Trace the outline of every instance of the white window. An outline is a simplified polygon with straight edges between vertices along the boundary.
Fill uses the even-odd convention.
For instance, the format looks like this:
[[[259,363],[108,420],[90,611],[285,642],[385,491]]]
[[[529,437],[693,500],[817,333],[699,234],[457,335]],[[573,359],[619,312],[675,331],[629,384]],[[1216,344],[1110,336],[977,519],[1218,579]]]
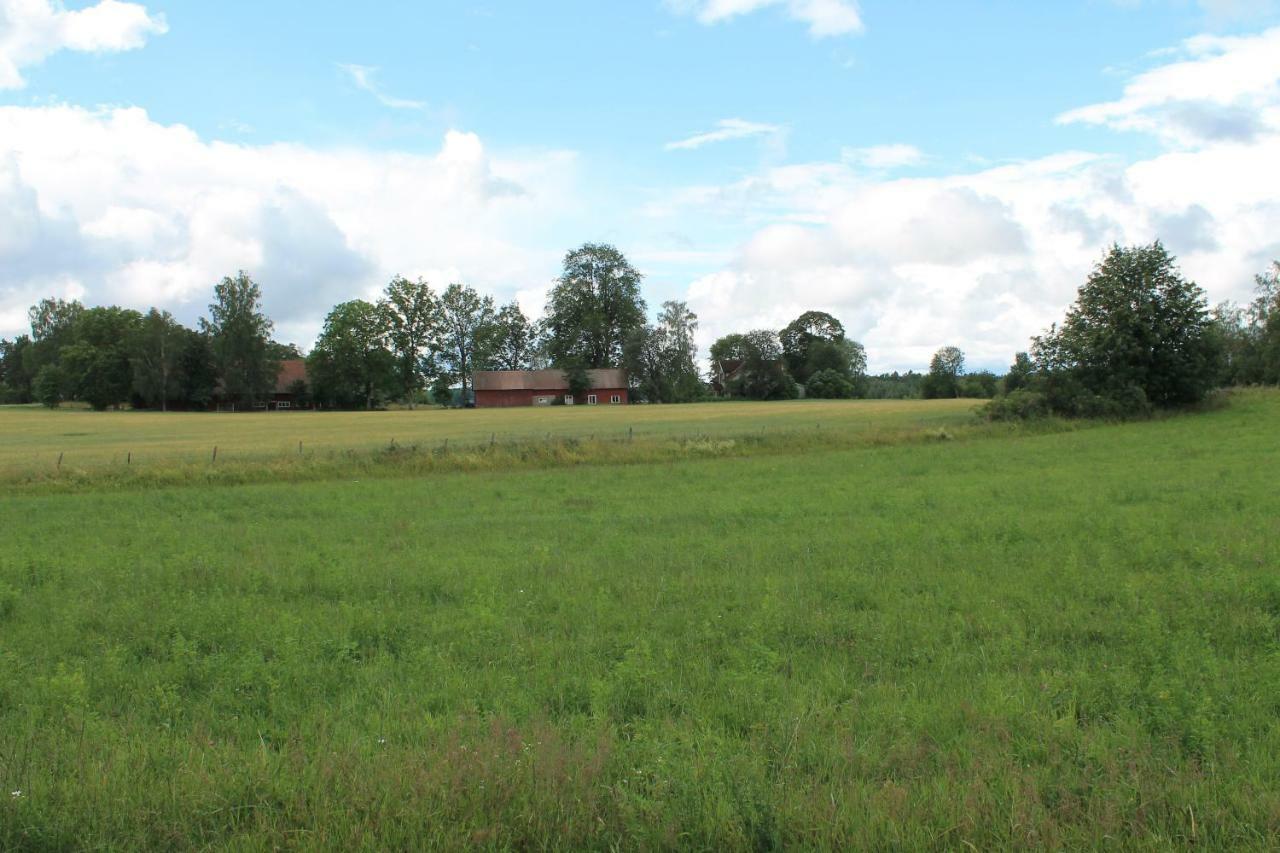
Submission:
[[[564,399],[565,405],[574,405],[574,397],[570,394],[565,394]]]
[[[597,405],[598,401],[597,395],[593,394],[587,395],[587,401],[588,405]]]
[[[277,403],[277,409],[287,409],[291,408],[291,402],[287,401],[281,401]]]
[[[617,394],[612,395],[610,400],[611,404],[621,404],[621,396]]]

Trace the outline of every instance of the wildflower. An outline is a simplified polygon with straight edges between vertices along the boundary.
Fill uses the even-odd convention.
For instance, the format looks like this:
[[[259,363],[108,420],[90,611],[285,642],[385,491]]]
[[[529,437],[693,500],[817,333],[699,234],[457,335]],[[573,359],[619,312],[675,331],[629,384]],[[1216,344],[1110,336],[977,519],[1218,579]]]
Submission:
[[[386,742],[386,738],[384,737],[379,737],[377,741],[380,744],[385,744]]]
[[[22,797],[23,792],[19,789],[20,790],[13,790],[11,793],[11,798],[18,799]]]

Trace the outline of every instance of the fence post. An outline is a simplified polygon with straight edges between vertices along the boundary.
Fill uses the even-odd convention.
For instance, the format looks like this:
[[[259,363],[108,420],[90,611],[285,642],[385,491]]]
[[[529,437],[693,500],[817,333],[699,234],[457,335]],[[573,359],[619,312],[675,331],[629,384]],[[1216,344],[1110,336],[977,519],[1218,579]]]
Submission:
[[[300,440],[298,443],[298,453],[300,456],[303,452],[303,442]]]
[[[60,452],[58,458],[56,466],[59,470],[63,460],[63,452]]]
[[[131,451],[129,451],[127,455],[127,466],[132,464],[131,463]]]
[[[213,448],[211,461],[216,463],[217,455],[217,451],[218,449],[216,445]]]

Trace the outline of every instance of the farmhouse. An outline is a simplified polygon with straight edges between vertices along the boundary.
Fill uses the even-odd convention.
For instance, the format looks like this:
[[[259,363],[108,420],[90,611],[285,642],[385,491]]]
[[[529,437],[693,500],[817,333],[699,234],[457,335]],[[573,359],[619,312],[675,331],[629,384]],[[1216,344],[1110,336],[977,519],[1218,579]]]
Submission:
[[[563,370],[501,371],[479,371],[474,374],[473,383],[476,407],[504,407],[550,405],[558,403],[569,405],[624,404],[628,402],[628,384],[626,372],[620,368],[586,370],[591,388],[577,399],[570,393],[567,375]]]

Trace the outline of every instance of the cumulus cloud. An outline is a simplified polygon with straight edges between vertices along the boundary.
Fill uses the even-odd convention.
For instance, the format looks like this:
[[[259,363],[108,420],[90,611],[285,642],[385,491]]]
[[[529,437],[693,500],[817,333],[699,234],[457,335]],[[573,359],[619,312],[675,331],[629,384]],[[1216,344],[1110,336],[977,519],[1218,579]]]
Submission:
[[[791,18],[808,25],[811,35],[816,38],[848,35],[862,33],[864,25],[856,3],[851,0],[668,0],[668,6],[679,13],[692,14],[703,24],[714,24],[767,8],[779,7]]]
[[[460,278],[501,296],[552,274],[560,247],[538,248],[547,222],[572,204],[575,164],[572,154],[551,151],[510,159],[494,158],[474,133],[447,132],[438,151],[427,154],[319,150],[292,144],[251,146],[204,140],[185,126],[158,124],[141,110],[58,107],[0,107],[0,336],[20,332],[26,307],[45,295],[80,296],[95,304],[114,303],[140,308],[159,303],[191,322],[203,310],[215,281],[244,267],[263,284],[265,306],[284,335],[306,344],[335,302],[376,292],[393,274],[422,275],[441,285]]]
[[[692,150],[714,143],[756,137],[775,137],[785,132],[782,126],[747,121],[734,118],[719,121],[715,130],[699,133],[684,139],[669,143],[664,146],[666,150]]]
[[[779,327],[804,310],[816,308],[834,312],[868,348],[872,370],[924,367],[935,348],[952,343],[966,350],[972,364],[999,367],[1062,313],[1106,246],[1163,240],[1178,257],[1185,273],[1205,287],[1212,300],[1247,298],[1254,275],[1280,248],[1280,124],[1274,120],[1280,96],[1259,46],[1276,36],[1268,32],[1254,37],[1193,39],[1165,66],[1135,77],[1116,102],[1084,108],[1067,118],[1150,132],[1166,144],[1161,153],[1131,162],[1086,152],[1068,152],[965,174],[898,180],[869,168],[877,149],[846,150],[840,160],[768,169],[725,186],[689,187],[651,215],[733,214],[757,225],[726,266],[693,282],[686,296],[702,318],[702,345],[727,332],[756,327]],[[1208,101],[1223,125],[1191,135],[1182,109]],[[1221,82],[1222,91],[1195,79],[1200,71]]]
[[[374,78],[378,69],[374,67],[354,64],[339,64],[339,68],[346,73],[356,87],[372,95],[380,103],[392,109],[413,110],[422,110],[426,108],[425,102],[397,97],[387,94],[375,83]]]
[[[1280,82],[1280,26],[1255,35],[1229,37],[1202,35],[1186,40],[1177,51],[1179,59],[1138,75],[1127,83],[1120,99],[1074,109],[1057,117],[1060,124],[1080,123],[1107,126],[1115,129],[1156,133],[1179,145],[1195,145],[1224,141],[1249,141],[1265,130],[1280,128],[1280,100],[1276,93]]]
[[[49,56],[62,50],[98,53],[126,51],[142,47],[149,36],[166,33],[167,26],[162,15],[153,15],[141,4],[116,0],[102,0],[86,8],[68,11],[59,0],[0,0],[0,89],[19,89],[27,84],[20,70],[40,63]]]

